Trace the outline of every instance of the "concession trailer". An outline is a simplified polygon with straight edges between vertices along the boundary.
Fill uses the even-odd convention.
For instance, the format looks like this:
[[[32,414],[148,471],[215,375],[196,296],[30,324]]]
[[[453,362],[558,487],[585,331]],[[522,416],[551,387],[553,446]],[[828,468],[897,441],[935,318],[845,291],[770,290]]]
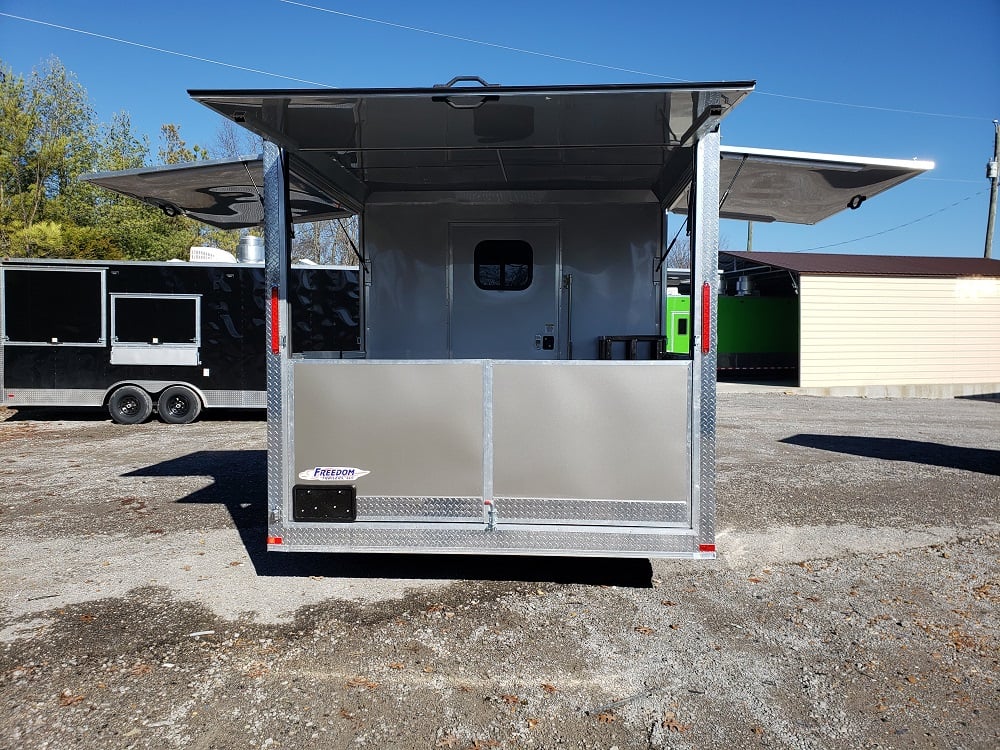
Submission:
[[[717,261],[719,217],[813,223],[931,168],[930,164],[720,146],[720,123],[754,88],[750,81],[682,84],[509,87],[461,77],[436,88],[190,91],[192,98],[264,138],[263,186],[188,177],[173,183],[160,171],[158,189],[138,174],[108,186],[171,211],[220,218],[246,204],[261,207],[266,243],[268,418],[268,546],[269,550],[582,555],[706,558],[715,556],[715,456]],[[361,342],[357,356],[294,349],[295,332],[303,322],[291,301],[290,238],[293,222],[311,219],[313,212],[359,216]],[[678,354],[665,350],[667,216],[673,212],[688,234],[692,256],[690,346]]]

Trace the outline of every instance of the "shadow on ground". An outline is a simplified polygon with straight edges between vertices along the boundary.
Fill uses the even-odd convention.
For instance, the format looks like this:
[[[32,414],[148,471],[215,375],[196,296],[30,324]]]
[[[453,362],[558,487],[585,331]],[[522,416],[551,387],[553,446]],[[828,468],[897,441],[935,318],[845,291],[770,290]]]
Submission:
[[[266,451],[262,450],[200,451],[129,472],[128,477],[172,477],[209,476],[213,483],[175,502],[224,505],[230,514],[258,576],[321,576],[333,578],[368,578],[513,581],[587,584],[644,588],[652,586],[652,568],[649,559],[496,555],[446,555],[379,553],[290,553],[268,552],[266,548]]]
[[[92,407],[12,407],[7,410],[5,422],[50,421],[110,422],[110,418],[108,412],[102,408]]]
[[[993,393],[987,393],[967,395],[956,396],[957,399],[991,402],[1000,403],[1000,392]]]
[[[895,438],[806,434],[800,434],[781,439],[782,443],[828,451],[886,460],[910,462],[982,473],[996,476],[1000,475],[1000,451],[990,449],[970,448],[931,442]]]

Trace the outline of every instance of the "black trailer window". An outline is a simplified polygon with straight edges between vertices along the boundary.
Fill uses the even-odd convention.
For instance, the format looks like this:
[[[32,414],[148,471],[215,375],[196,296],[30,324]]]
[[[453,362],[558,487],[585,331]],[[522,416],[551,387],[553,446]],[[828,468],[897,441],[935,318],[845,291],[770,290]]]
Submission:
[[[104,292],[104,273],[102,269],[41,269],[3,268],[3,297],[2,334],[10,344],[44,343],[100,346],[105,343]]]
[[[158,344],[186,344],[199,343],[199,298],[195,296],[148,296],[114,295],[112,329],[115,343]]]
[[[530,286],[533,276],[533,256],[531,244],[523,240],[484,240],[477,244],[474,251],[474,264],[475,282],[480,289],[502,291],[518,291],[526,289]]]

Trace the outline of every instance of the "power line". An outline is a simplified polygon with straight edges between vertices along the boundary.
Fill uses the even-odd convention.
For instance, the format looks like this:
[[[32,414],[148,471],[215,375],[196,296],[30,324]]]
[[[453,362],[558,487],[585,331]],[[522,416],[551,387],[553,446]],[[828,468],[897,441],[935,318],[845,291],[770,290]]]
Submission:
[[[292,0],[277,0],[282,3],[362,21],[492,48],[646,77],[690,84],[691,80],[630,68],[601,63],[471,38],[335,10]],[[276,78],[322,87],[330,87],[330,84],[323,83],[212,59],[63,25],[8,13],[0,12],[1,16],[106,40],[175,56]],[[828,105],[904,114],[976,121],[990,119],[984,117],[876,106],[784,94],[760,90],[755,90],[760,95]]]
[[[808,252],[826,249],[840,246],[880,236],[912,225],[920,222],[956,207],[960,204],[982,195],[987,191],[983,190],[973,194],[918,218],[890,228],[868,235],[849,240],[808,248],[797,250],[791,250],[786,252]]]
[[[952,178],[943,178],[922,176],[918,178],[920,182],[930,181],[967,184],[981,184],[981,180],[962,179]]]
[[[962,115],[921,111],[844,102],[783,94],[759,90],[755,90],[755,94],[813,103],[894,113],[954,119],[977,121],[989,119],[981,116]]]
[[[633,69],[605,64],[522,48],[476,39],[398,23],[390,21],[330,9],[294,0],[278,0],[283,3],[348,18],[395,28],[483,46],[556,60],[621,72],[679,82],[691,82],[686,79],[664,76]]]
[[[692,82],[685,79],[600,63],[466,37],[330,9],[293,0],[277,0],[286,4],[362,21],[497,49],[648,77],[679,82]],[[4,12],[0,12],[0,16],[44,26],[197,61],[315,86],[330,87],[323,83],[189,54],[81,29]],[[808,102],[905,114],[969,120],[987,119],[981,117],[883,107],[797,96],[757,90],[756,93],[768,96]],[[905,223],[863,237],[789,252],[808,252],[836,247],[880,236],[918,223],[955,207],[984,193],[980,191],[952,204]],[[925,177],[922,179],[945,182],[970,183],[974,181]]]
[[[295,0],[277,0],[282,3],[318,11],[347,18],[482,46],[599,68],[612,71],[628,73],[657,79],[686,83],[691,83],[691,79],[686,79],[558,55],[539,51],[516,47],[394,22],[331,9]],[[986,117],[922,111],[843,102],[784,94],[759,90],[755,90],[756,94],[767,96],[828,105],[904,114],[976,121],[990,119]]]
[[[15,15],[10,13],[0,12],[1,16],[89,36],[162,53],[239,70],[316,86],[328,87],[330,85],[317,82],[262,70],[211,59],[136,42],[111,36],[35,19]]]

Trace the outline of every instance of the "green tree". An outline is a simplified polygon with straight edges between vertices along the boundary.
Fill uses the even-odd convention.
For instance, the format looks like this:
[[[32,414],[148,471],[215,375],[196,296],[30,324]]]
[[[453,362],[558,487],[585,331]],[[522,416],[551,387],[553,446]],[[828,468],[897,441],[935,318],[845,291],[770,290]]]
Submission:
[[[114,115],[110,124],[103,126],[101,133],[98,167],[102,170],[107,171],[141,168],[146,164],[149,154],[149,140],[147,136],[138,136],[133,133],[129,114],[123,110]]]
[[[196,144],[189,147],[180,134],[180,126],[168,123],[161,126],[160,139],[161,143],[158,154],[160,163],[167,165],[178,164],[208,159],[209,155],[208,150]]]
[[[70,197],[79,187],[75,177],[93,160],[96,129],[94,113],[84,88],[56,57],[52,57],[26,77],[16,74],[6,65],[0,65],[0,251],[28,255],[52,252],[53,228],[31,232],[33,225],[39,221],[58,222],[58,201]]]
[[[149,148],[147,138],[133,135],[129,114],[123,111],[113,115],[111,123],[99,126],[91,161],[86,170],[98,172],[144,167]],[[100,225],[107,209],[123,201],[124,197],[77,179],[72,190],[63,191],[55,201],[50,215],[62,221],[87,226]],[[133,206],[136,201],[129,201]]]
[[[98,123],[84,86],[53,56],[26,75],[18,74],[0,60],[0,255],[69,258],[160,260],[186,257],[190,246],[204,244],[235,250],[239,233],[214,229],[182,217],[168,217],[159,210],[78,179],[84,173],[140,168],[152,162],[148,136],[135,134],[127,112],[118,112],[107,125]],[[178,124],[162,125],[156,157],[161,164],[177,164],[209,158],[209,149],[185,143]],[[230,133],[232,148],[253,147],[254,141]]]

